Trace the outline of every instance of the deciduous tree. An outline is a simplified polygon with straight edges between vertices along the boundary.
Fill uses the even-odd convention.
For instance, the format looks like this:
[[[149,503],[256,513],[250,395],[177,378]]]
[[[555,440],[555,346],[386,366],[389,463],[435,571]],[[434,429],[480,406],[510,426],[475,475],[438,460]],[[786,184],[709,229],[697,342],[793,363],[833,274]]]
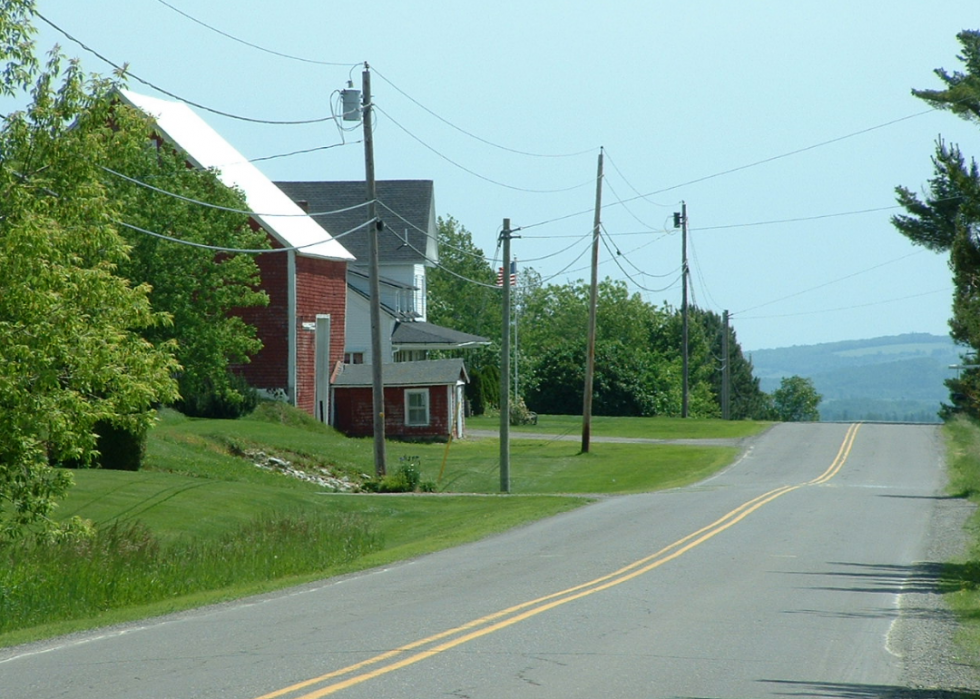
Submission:
[[[773,419],[781,421],[819,421],[820,417],[818,408],[822,397],[816,390],[812,380],[798,376],[791,376],[782,378],[779,388],[772,393],[773,409]]]
[[[107,133],[102,179],[119,211],[120,220],[136,228],[120,226],[119,230],[131,247],[128,258],[119,265],[119,273],[134,282],[151,286],[150,299],[155,310],[168,312],[174,322],[144,330],[144,337],[155,344],[175,340],[176,356],[183,368],[179,377],[180,409],[195,415],[202,403],[228,406],[232,415],[245,398],[229,371],[229,365],[244,363],[262,347],[255,330],[232,311],[269,302],[266,294],[258,289],[259,270],[252,254],[216,253],[212,248],[251,250],[269,247],[263,232],[250,228],[246,202],[242,193],[223,184],[215,172],[189,168],[183,154],[152,137],[152,124],[145,114],[118,103],[113,110],[113,129]],[[182,241],[207,245],[211,248],[180,244],[140,232],[137,228],[166,235]]]
[[[95,446],[94,426],[101,421],[136,431],[146,428],[153,420],[153,404],[176,397],[173,375],[177,368],[170,345],[154,346],[139,335],[170,320],[150,307],[148,286],[133,285],[118,274],[118,266],[126,262],[127,248],[111,222],[119,213],[107,195],[97,163],[104,158],[111,85],[105,81],[87,81],[76,62],[66,65],[56,53],[44,70],[33,59],[29,19],[32,2],[4,2],[0,12],[0,59],[3,63],[0,91],[8,95],[33,94],[27,110],[7,115],[0,130],[0,357],[0,542],[12,540],[33,526],[54,528],[50,515],[56,500],[70,487],[71,476],[50,466],[50,461],[91,459]]]

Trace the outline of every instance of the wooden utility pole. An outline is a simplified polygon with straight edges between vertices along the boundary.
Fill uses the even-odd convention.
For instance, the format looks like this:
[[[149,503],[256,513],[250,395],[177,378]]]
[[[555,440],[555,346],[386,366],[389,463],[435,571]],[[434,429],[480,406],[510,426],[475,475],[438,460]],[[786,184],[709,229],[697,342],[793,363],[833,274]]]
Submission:
[[[689,331],[688,308],[688,278],[687,243],[688,223],[686,203],[682,201],[681,221],[682,227],[682,403],[681,418],[687,418],[689,405]]]
[[[505,263],[502,291],[503,322],[501,350],[500,397],[500,492],[510,493],[510,408],[509,401],[510,379],[510,280],[509,269],[511,230],[509,218],[505,218],[500,236],[503,247],[503,259]]]
[[[583,406],[582,453],[588,453],[590,446],[591,418],[595,355],[597,315],[599,241],[600,237],[601,215],[601,204],[603,169],[603,148],[599,149],[597,173],[595,211],[594,216],[590,295],[589,318],[584,388],[583,395]]]
[[[367,227],[369,243],[369,274],[372,365],[372,397],[375,474],[380,478],[386,474],[385,418],[384,409],[383,356],[381,333],[380,286],[378,251],[378,233],[384,227],[377,215],[373,143],[371,89],[369,64],[365,62],[362,77],[363,134],[368,208],[368,217],[372,223]]]
[[[729,336],[729,313],[726,309],[723,313],[722,342],[722,388],[721,392],[722,412],[722,418],[726,420],[731,420],[731,378]]]

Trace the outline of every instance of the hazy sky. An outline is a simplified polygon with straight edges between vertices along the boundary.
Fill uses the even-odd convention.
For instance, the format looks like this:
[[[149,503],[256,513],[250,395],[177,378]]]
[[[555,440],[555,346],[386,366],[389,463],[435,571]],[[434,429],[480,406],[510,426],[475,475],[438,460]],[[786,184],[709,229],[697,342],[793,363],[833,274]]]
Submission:
[[[980,131],[947,113],[931,111],[909,89],[939,87],[933,68],[959,69],[957,31],[980,28],[980,6],[975,0],[721,1],[494,2],[478,3],[442,0],[340,3],[317,0],[207,0],[38,0],[44,17],[113,63],[128,63],[132,74],[189,102],[250,119],[287,122],[328,117],[349,78],[359,88],[364,61],[371,64],[376,123],[375,148],[377,178],[433,179],[438,214],[457,218],[492,259],[503,217],[522,229],[512,245],[520,264],[557,283],[587,278],[599,146],[605,149],[601,275],[621,279],[650,302],[680,305],[681,235],[672,228],[672,214],[686,200],[689,217],[693,301],[705,309],[729,311],[742,348],[747,350],[915,332],[946,334],[952,288],[945,258],[911,245],[890,226],[896,184],[919,189],[931,174],[930,154],[939,135],[980,156]],[[331,121],[302,125],[261,124],[195,110],[249,159],[319,148],[311,153],[259,161],[256,165],[276,180],[363,179],[364,161],[360,130],[342,131]],[[108,74],[112,67],[39,20],[39,44],[45,51],[57,42],[90,71]],[[138,92],[170,98],[133,78],[129,86]]]

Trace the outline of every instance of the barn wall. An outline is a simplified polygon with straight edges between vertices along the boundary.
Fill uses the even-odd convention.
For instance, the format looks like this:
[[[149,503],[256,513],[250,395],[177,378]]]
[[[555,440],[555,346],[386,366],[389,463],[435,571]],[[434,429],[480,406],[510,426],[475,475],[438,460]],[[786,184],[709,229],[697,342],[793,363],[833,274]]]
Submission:
[[[346,263],[316,258],[307,258],[298,256],[296,260],[297,328],[297,406],[310,414],[314,414],[315,388],[315,333],[304,329],[302,323],[314,323],[318,314],[331,315],[330,357],[329,366],[333,366],[343,358],[345,339],[346,309]]]
[[[235,366],[235,370],[246,378],[251,385],[258,389],[272,391],[279,390],[286,391],[288,384],[288,297],[287,293],[288,271],[287,255],[283,253],[258,255],[256,261],[261,273],[261,285],[268,295],[270,301],[268,306],[239,309],[234,313],[248,323],[256,327],[258,336],[264,345],[261,351],[247,364]]]

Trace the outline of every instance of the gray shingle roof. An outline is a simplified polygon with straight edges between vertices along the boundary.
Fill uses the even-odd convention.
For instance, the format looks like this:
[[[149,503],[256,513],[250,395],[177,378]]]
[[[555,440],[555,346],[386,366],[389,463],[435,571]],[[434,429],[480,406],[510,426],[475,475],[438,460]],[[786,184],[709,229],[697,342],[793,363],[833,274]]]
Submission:
[[[469,381],[462,358],[449,359],[385,364],[383,370],[383,382],[385,386],[412,386],[455,385],[458,380]],[[372,364],[360,364],[358,365],[343,365],[342,371],[334,378],[333,385],[358,387],[369,386],[373,384]]]
[[[386,226],[378,238],[380,263],[408,262],[413,263],[422,262],[429,243],[430,214],[433,210],[434,187],[432,180],[381,180],[376,183],[378,213]],[[366,185],[364,181],[319,182],[313,181],[276,182],[277,186],[295,202],[307,202],[309,213],[334,211],[363,203],[366,199]],[[346,212],[312,217],[333,236],[337,236],[364,223],[367,219],[367,207],[362,207]],[[340,242],[364,265],[368,259],[368,245],[367,230],[363,229],[340,238]]]
[[[416,321],[409,322],[397,322],[392,333],[392,344],[401,346],[444,345],[458,347],[477,344],[489,344],[488,338],[470,334],[426,322]]]

